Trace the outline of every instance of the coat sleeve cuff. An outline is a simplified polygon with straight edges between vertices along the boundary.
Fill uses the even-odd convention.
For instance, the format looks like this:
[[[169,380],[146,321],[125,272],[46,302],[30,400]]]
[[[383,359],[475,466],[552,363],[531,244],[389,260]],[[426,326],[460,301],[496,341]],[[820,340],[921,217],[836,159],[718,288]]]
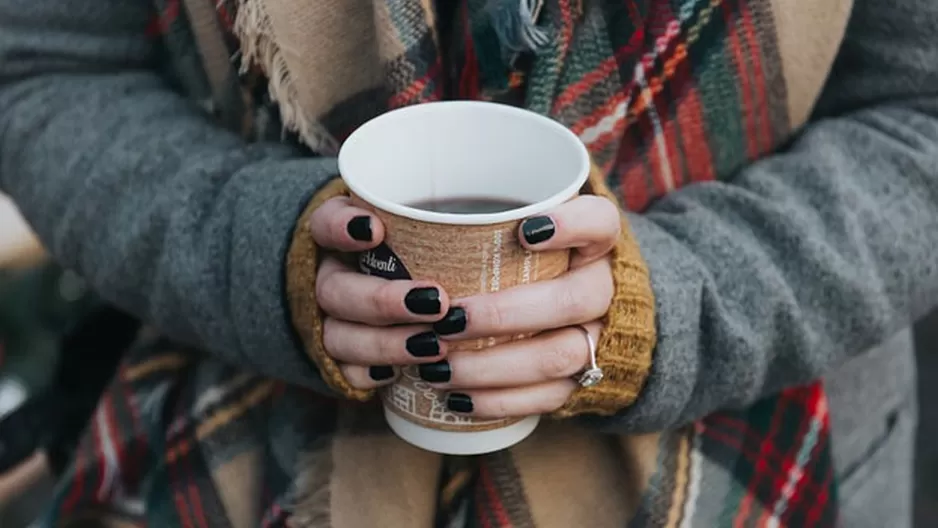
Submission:
[[[612,415],[633,404],[638,397],[650,373],[656,341],[655,306],[648,268],[642,256],[625,215],[623,213],[621,235],[611,255],[613,276],[615,288],[609,311],[603,321],[604,326],[597,344],[597,362],[604,374],[603,380],[595,386],[578,388],[564,407],[554,413],[555,418],[567,418],[583,414]],[[595,166],[589,178],[588,192],[618,203],[599,171]]]
[[[364,402],[374,396],[375,391],[357,389],[351,386],[342,373],[338,365],[325,351],[323,340],[323,316],[316,300],[315,290],[317,269],[323,250],[314,243],[309,224],[311,214],[326,201],[332,198],[348,194],[348,189],[340,178],[336,178],[320,190],[313,198],[303,212],[294,232],[287,258],[286,269],[286,288],[293,326],[299,336],[305,351],[319,368],[322,378],[329,387],[346,398]]]
[[[622,234],[612,253],[615,291],[598,344],[597,360],[604,373],[604,380],[596,386],[578,389],[564,407],[555,413],[555,417],[564,418],[584,414],[611,415],[633,404],[640,392],[650,371],[656,339],[653,298],[648,270],[624,215],[622,221]],[[365,401],[374,396],[375,390],[360,390],[351,386],[341,372],[337,363],[325,353],[322,338],[322,316],[315,298],[316,273],[321,251],[314,243],[308,226],[311,213],[328,199],[347,194],[348,190],[337,178],[317,193],[303,213],[295,231],[287,259],[287,289],[292,321],[307,353],[319,368],[325,382],[334,390],[350,399]],[[589,192],[615,201],[614,196],[603,181],[601,176],[595,169],[589,181]]]

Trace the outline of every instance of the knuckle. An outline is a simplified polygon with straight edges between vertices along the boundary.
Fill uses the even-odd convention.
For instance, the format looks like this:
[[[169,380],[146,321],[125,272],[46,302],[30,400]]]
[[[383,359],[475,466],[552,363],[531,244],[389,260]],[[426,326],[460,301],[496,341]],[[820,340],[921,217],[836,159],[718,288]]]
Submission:
[[[340,330],[334,319],[326,318],[324,321],[322,329],[322,334],[323,346],[327,354],[331,357],[338,351],[340,350]]]
[[[588,280],[590,281],[590,286],[587,290],[592,298],[590,302],[592,313],[589,315],[599,316],[605,314],[608,308],[613,296],[615,288],[611,264],[608,260],[604,259],[598,261],[592,265],[585,277],[581,278],[584,283]]]
[[[600,286],[596,290],[596,295],[598,299],[597,308],[593,314],[590,314],[597,318],[606,314],[612,302],[615,291],[615,286],[610,272],[602,282]]]
[[[479,322],[478,326],[483,327],[488,330],[497,330],[503,327],[505,323],[505,315],[502,309],[496,303],[490,302],[480,302],[474,308],[471,320]]]
[[[311,215],[308,222],[308,227],[316,243],[321,246],[330,247],[334,247],[335,242],[335,238],[333,234],[335,232],[334,223],[334,216],[329,214],[328,207],[322,206],[315,211]]]
[[[315,286],[315,292],[316,298],[320,306],[325,310],[335,305],[334,302],[336,300],[338,292],[332,274],[323,274],[318,277]]]
[[[579,302],[578,322],[588,321],[605,315],[609,308],[615,288],[611,271],[607,263],[598,260],[588,271],[577,278],[576,283],[571,289],[575,292],[583,292],[578,295]]]
[[[614,218],[618,219],[620,211],[619,206],[611,200],[606,198],[600,197],[596,197],[597,199],[596,207],[605,215],[609,218]]]
[[[376,351],[377,355],[376,362],[383,364],[397,364],[401,362],[402,350],[404,350],[404,346],[401,339],[394,336],[385,335],[387,332],[379,330],[370,333],[371,348]]]
[[[575,386],[571,383],[562,390],[560,389],[552,391],[550,395],[540,400],[541,408],[537,410],[540,413],[550,413],[564,406],[570,398]]]
[[[350,365],[341,365],[340,370],[346,381],[356,389],[368,389],[374,386],[375,384],[366,374],[361,367]]]
[[[610,238],[618,237],[621,230],[620,211],[617,205],[608,199],[600,197],[596,197],[596,202],[593,209],[597,219],[601,219],[602,224],[605,228],[602,230],[603,234],[603,238],[609,237]]]
[[[559,291],[556,298],[557,308],[568,320],[574,320],[578,321],[589,314],[592,303],[592,299],[590,294],[591,288],[581,288],[575,283],[571,283],[563,288]]]
[[[606,245],[594,245],[580,250],[581,258],[586,262],[593,262],[607,254],[612,249],[613,245],[611,243]]]
[[[370,300],[379,318],[383,320],[394,320],[400,311],[400,306],[402,302],[402,296],[399,294],[397,286],[388,280],[373,289]]]
[[[602,196],[589,194],[583,196],[584,201],[582,203],[583,207],[595,214],[596,211],[605,212],[607,204],[611,204],[610,200]]]
[[[509,403],[507,399],[502,397],[495,397],[491,403],[491,410],[490,414],[492,418],[498,419],[510,417],[511,415],[511,411]]]
[[[307,221],[307,225],[310,230],[316,233],[323,227],[324,219],[327,218],[324,214],[323,207],[321,206],[313,211],[309,217]]]
[[[607,251],[612,249],[615,245],[616,242],[622,234],[622,222],[620,219],[620,214],[618,210],[613,212],[612,223],[613,228],[612,235],[609,247]]]
[[[543,374],[550,379],[561,378],[571,376],[580,370],[586,362],[586,352],[584,348],[584,343],[577,339],[571,331],[571,337],[560,338],[554,339],[554,344],[541,357]]]

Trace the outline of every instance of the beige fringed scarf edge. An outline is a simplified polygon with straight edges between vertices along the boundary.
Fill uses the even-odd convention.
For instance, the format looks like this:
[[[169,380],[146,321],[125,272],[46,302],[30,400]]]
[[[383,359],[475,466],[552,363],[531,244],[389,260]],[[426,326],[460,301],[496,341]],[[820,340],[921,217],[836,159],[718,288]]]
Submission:
[[[264,0],[239,0],[237,14],[233,29],[239,41],[242,58],[241,73],[245,73],[254,67],[260,68],[268,78],[270,98],[278,104],[281,119],[285,129],[296,132],[304,143],[316,152],[331,155],[338,154],[338,142],[321,123],[318,118],[310,115],[301,108],[294,78],[274,33]]]
[[[311,446],[301,459],[291,527],[352,528],[375,525],[391,528],[418,528],[431,526],[436,476],[442,457],[414,449],[388,434],[357,435],[344,426],[340,417],[338,431],[321,445]],[[605,437],[550,422],[541,426],[529,440],[511,449],[508,456],[519,472],[524,499],[531,508],[530,522],[537,526],[599,526],[622,525],[634,510],[653,470],[659,445],[657,435]],[[802,123],[823,82],[815,62],[830,63],[847,16],[834,16],[849,12],[850,0],[840,0],[812,9],[792,9],[782,0],[771,1],[780,44],[790,99],[789,113],[795,127]],[[297,132],[303,142],[320,153],[337,153],[337,142],[320,121],[322,116],[303,111],[297,86],[274,32],[264,0],[240,0],[234,30],[241,43],[242,69],[259,68],[268,76],[270,95],[279,105],[284,128]],[[678,446],[679,468],[686,472],[689,447],[686,435]],[[683,501],[674,496],[667,525],[673,525]],[[619,518],[611,523],[589,518],[597,511]],[[557,501],[546,495],[561,486],[566,500]],[[399,485],[419,477],[425,483],[416,489]],[[835,21],[825,32],[811,32],[804,29]],[[588,456],[572,463],[571,454]],[[815,38],[814,42],[803,39],[805,33]],[[414,508],[415,500],[426,506]],[[614,512],[602,507],[612,505]],[[575,516],[573,523],[563,524]],[[613,459],[621,464],[608,464]]]
[[[638,507],[644,490],[656,469],[660,437],[656,434],[633,436],[604,436],[559,422],[545,421],[526,441],[508,450],[483,456],[493,476],[494,493],[501,497],[500,507],[513,525],[564,528],[571,526],[624,526]],[[379,424],[383,419],[366,405],[340,406],[335,432],[301,457],[290,524],[292,528],[359,528],[365,526],[381,526],[385,528],[431,528],[436,510],[436,492],[443,457],[406,444]],[[680,442],[687,443],[687,436],[683,434]]]

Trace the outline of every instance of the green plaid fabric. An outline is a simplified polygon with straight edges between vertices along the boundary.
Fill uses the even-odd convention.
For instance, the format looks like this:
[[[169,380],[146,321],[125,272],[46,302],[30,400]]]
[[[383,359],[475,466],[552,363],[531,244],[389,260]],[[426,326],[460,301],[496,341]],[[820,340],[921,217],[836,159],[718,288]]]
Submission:
[[[325,117],[324,124],[340,141],[364,121],[389,109],[443,99],[484,99],[520,105],[564,123],[584,141],[628,210],[641,211],[655,199],[684,185],[732,176],[736,170],[777,149],[791,135],[792,125],[769,0],[548,0],[539,2],[468,0],[448,3],[439,12],[445,33],[437,40],[426,22],[426,1],[387,0],[404,52],[391,66],[385,86],[352,94]],[[47,522],[57,525],[88,518],[118,520],[132,525],[201,527],[228,526],[235,509],[264,526],[288,526],[295,501],[295,478],[301,452],[332,432],[335,402],[227,367],[197,353],[175,349],[171,343],[158,341],[137,347],[128,356],[116,381],[103,399]],[[744,411],[719,413],[688,428],[663,434],[657,470],[631,524],[637,526],[834,526],[837,515],[826,398],[821,384],[785,391]],[[466,527],[534,526],[528,511],[516,499],[525,493],[507,461],[484,460],[472,488]],[[154,0],[153,37],[165,41],[169,69],[194,99],[208,101],[210,92],[179,0]],[[232,475],[254,487],[256,504],[231,504]],[[261,85],[246,86],[256,97],[251,113],[277,116]],[[273,123],[250,133],[256,139],[281,138],[277,119],[255,119],[254,124]],[[238,2],[221,0],[216,5],[222,27],[230,28]],[[515,16],[521,4],[539,8],[532,25]],[[228,34],[235,58],[238,43]]]

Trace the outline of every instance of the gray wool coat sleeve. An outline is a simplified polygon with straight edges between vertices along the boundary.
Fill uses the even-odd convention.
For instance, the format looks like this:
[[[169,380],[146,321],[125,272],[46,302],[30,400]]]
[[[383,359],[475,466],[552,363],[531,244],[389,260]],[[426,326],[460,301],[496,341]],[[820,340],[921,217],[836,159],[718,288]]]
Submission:
[[[911,324],[938,303],[938,36],[938,2],[931,0],[857,0],[844,43],[813,120],[789,149],[744,169],[731,181],[691,185],[666,197],[630,220],[649,268],[656,297],[659,339],[650,379],[637,404],[612,418],[590,420],[606,430],[627,432],[658,430],[683,424],[720,409],[742,407],[783,388],[815,380]]]
[[[288,147],[269,144],[249,146],[209,121],[197,107],[176,93],[157,72],[159,56],[155,41],[144,36],[151,11],[149,2],[117,0],[0,0],[0,189],[12,196],[49,250],[64,265],[79,271],[102,296],[157,327],[173,338],[211,351],[226,361],[290,382],[325,389],[314,367],[295,344],[284,303],[284,258],[296,219],[310,196],[337,171],[333,159],[302,159]]]
[[[654,430],[685,423],[721,408],[741,406],[783,387],[818,378],[915,319],[938,301],[938,44],[931,31],[938,26],[938,3],[931,0],[858,0],[846,41],[816,118],[790,149],[743,170],[733,181],[692,185],[665,198],[631,221],[651,270],[657,304],[660,339],[650,380],[636,405],[615,417],[593,420],[611,432]],[[298,214],[314,191],[335,172],[334,159],[300,159],[288,147],[267,144],[248,146],[216,126],[158,76],[158,49],[143,34],[149,16],[148,2],[116,0],[0,0],[0,189],[12,195],[57,259],[85,275],[101,295],[156,325],[172,337],[209,350],[228,361],[287,381],[322,388],[321,379],[294,343],[283,301],[283,258]]]

